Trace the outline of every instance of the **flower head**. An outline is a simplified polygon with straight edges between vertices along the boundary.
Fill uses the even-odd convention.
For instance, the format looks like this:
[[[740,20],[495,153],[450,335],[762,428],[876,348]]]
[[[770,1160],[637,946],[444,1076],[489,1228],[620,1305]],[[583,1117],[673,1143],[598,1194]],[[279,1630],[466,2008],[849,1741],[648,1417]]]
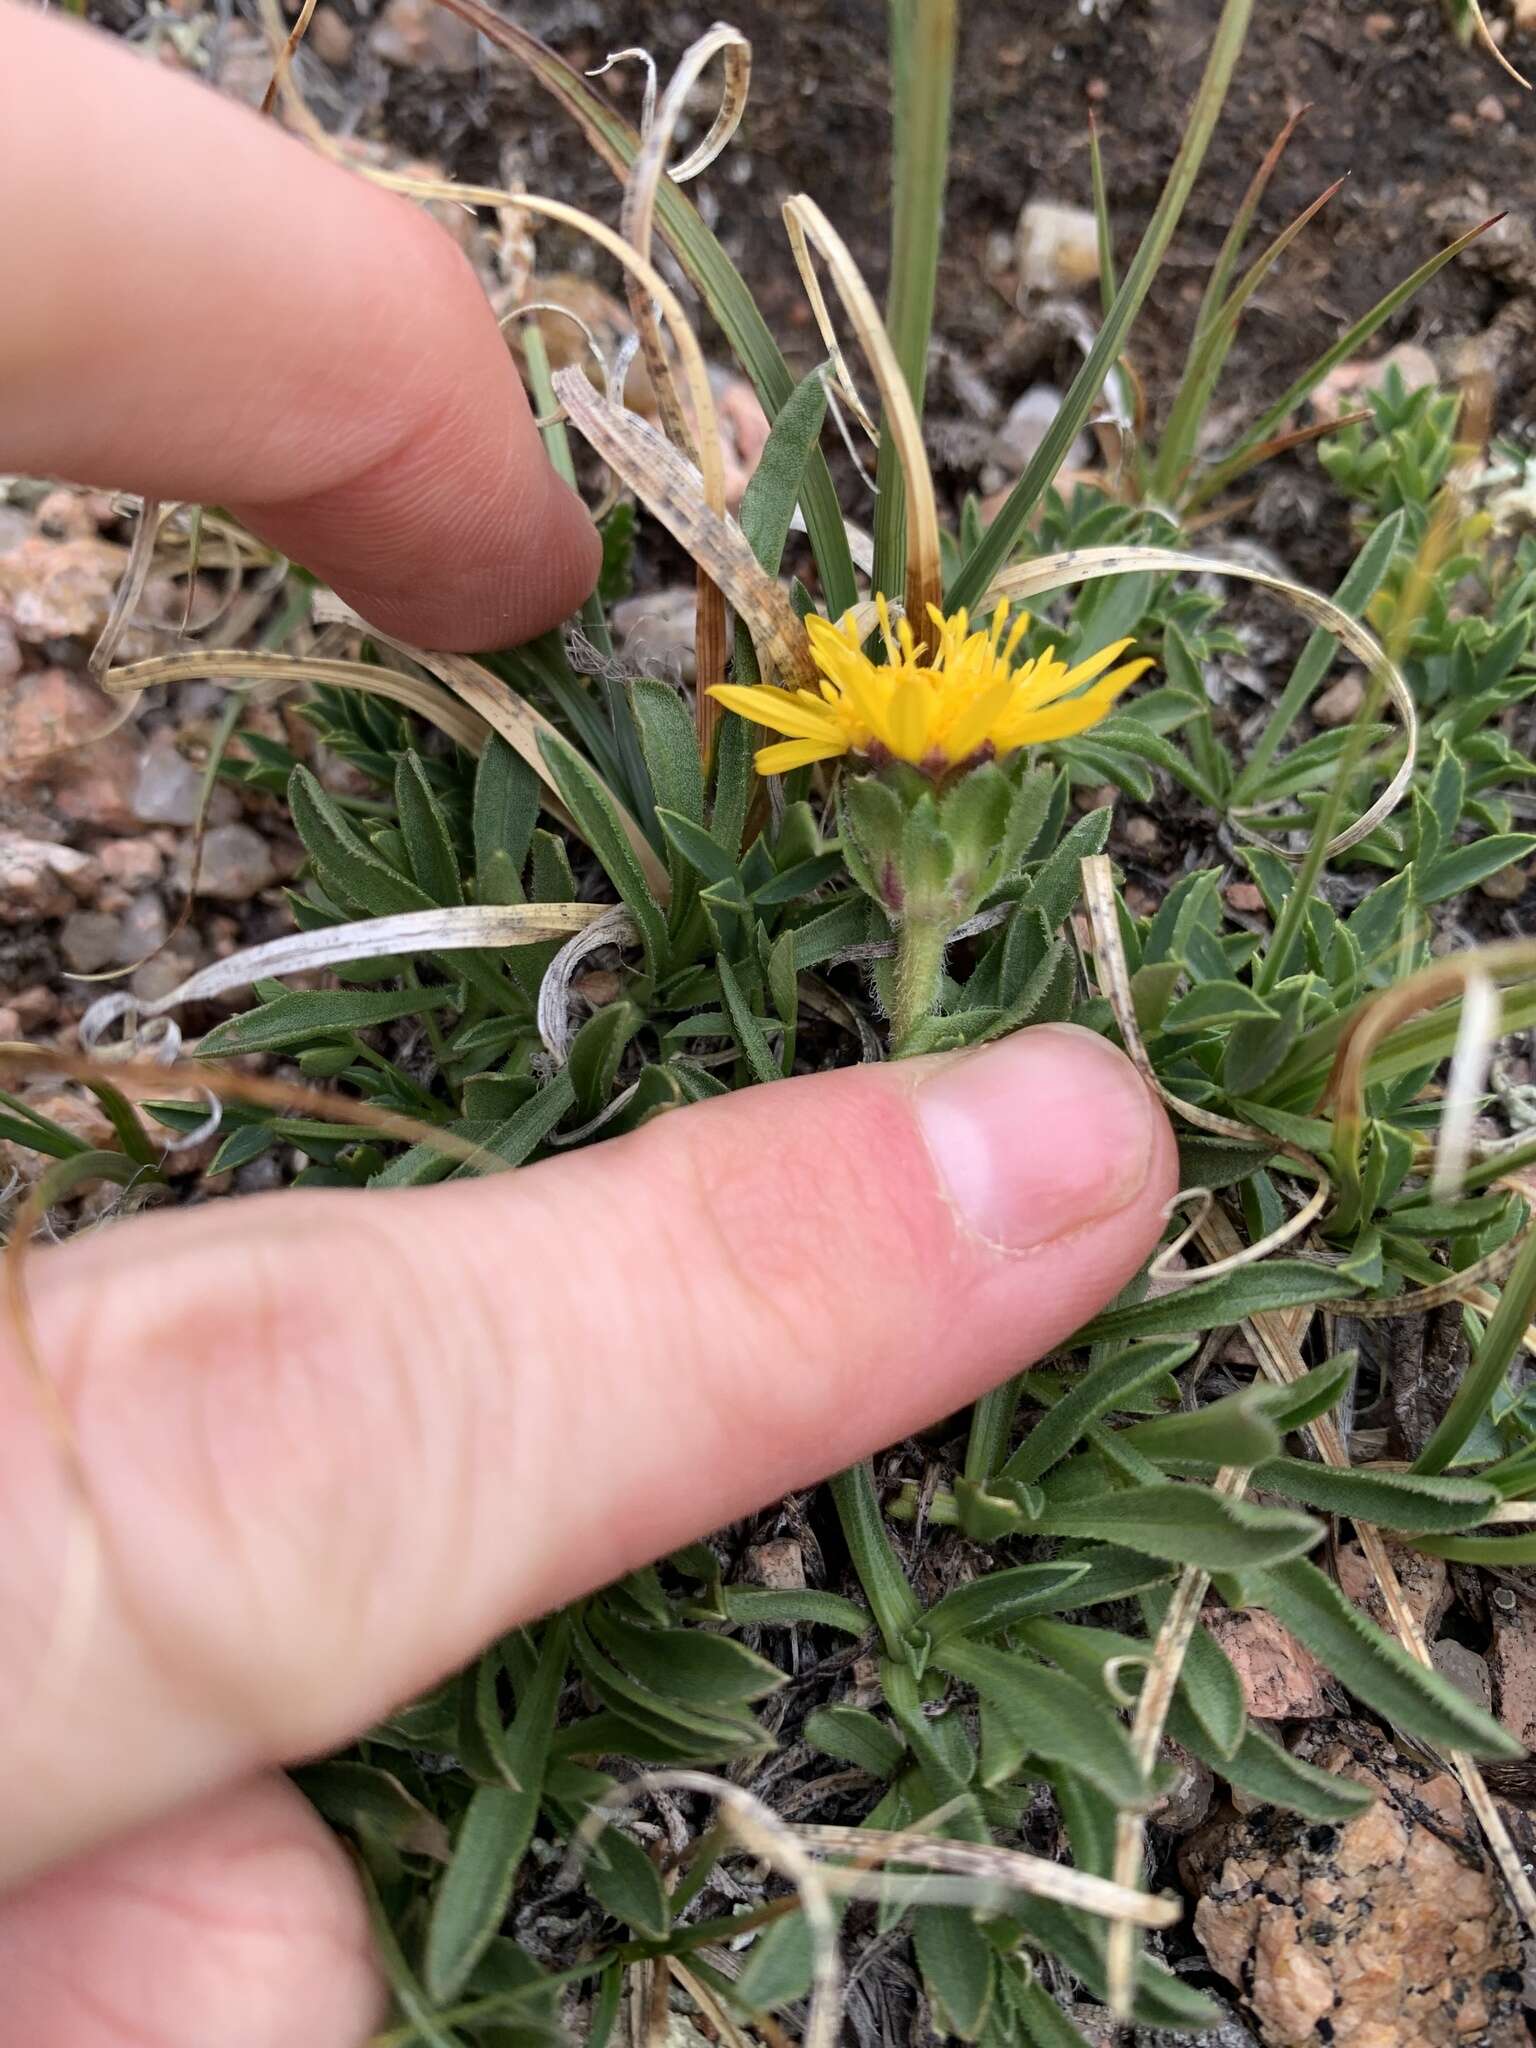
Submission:
[[[1022,612],[1009,624],[1009,606],[999,602],[989,628],[972,629],[964,609],[947,617],[931,606],[932,654],[904,618],[893,627],[883,596],[876,600],[887,660],[879,664],[863,653],[855,624],[812,617],[806,622],[812,653],[822,678],[818,690],[722,684],[709,692],[728,708],[787,736],[757,752],[756,765],[762,774],[781,773],[812,762],[852,753],[876,764],[898,759],[939,780],[959,767],[1083,732],[1108,714],[1117,697],[1152,664],[1145,657],[1115,665],[1131,642],[1121,639],[1072,667],[1050,650],[1015,665],[1015,656],[1030,619]]]

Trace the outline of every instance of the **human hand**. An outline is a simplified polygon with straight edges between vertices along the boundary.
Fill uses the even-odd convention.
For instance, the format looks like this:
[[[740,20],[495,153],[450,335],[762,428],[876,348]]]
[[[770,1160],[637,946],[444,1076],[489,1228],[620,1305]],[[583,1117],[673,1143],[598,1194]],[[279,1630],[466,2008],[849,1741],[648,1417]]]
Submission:
[[[0,1328],[0,1809],[0,2036],[32,2048],[355,2048],[382,2016],[383,1995],[347,1858],[277,1767],[340,1744],[506,1629],[946,1413],[1063,1339],[1129,1278],[1155,1243],[1175,1173],[1167,1122],[1126,1062],[1098,1038],[1052,1026],[976,1054],[788,1081],[664,1117],[633,1136],[510,1175],[402,1194],[290,1193],[112,1227],[34,1264],[37,1343],[67,1406],[100,1529],[104,1574],[63,1656],[57,1626],[78,1505],[7,1328]],[[388,629],[436,646],[484,646],[528,635],[567,614],[596,573],[592,529],[545,465],[514,371],[470,271],[432,223],[240,111],[80,30],[0,3],[0,120],[12,279],[0,328],[0,464],[227,505]]]

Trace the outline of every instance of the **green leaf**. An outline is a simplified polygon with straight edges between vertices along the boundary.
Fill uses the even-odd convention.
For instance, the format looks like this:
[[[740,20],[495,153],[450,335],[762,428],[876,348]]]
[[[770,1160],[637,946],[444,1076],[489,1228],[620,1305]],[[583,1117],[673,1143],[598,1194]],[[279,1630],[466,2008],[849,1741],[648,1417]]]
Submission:
[[[1194,1033],[1256,1020],[1275,1020],[1277,1012],[1243,983],[1214,980],[1199,983],[1172,1004],[1163,1019],[1162,1029],[1175,1033]]]
[[[916,1959],[943,2030],[968,2041],[975,2040],[983,2028],[993,1996],[995,1951],[969,1911],[962,1907],[918,1907],[911,1918]]]
[[[480,756],[474,785],[473,826],[476,901],[483,903],[517,903],[524,900],[520,877],[526,864],[539,807],[539,781],[533,771],[501,735],[492,732]]]
[[[1049,1503],[1035,1526],[1039,1533],[1075,1537],[1096,1536],[1174,1563],[1195,1565],[1211,1570],[1246,1569],[1295,1559],[1316,1545],[1324,1533],[1321,1524],[1307,1516],[1223,1496],[1199,1487],[1170,1482],[1105,1493],[1089,1501]]]
[[[807,1995],[813,1979],[815,1951],[812,1936],[803,1912],[795,1911],[776,1922],[757,1938],[733,1987],[734,2000],[749,2012],[761,2013],[800,2000]]]
[[[1358,1353],[1352,1349],[1335,1355],[1288,1385],[1255,1388],[1254,1397],[1282,1436],[1297,1430],[1335,1406],[1343,1397],[1354,1374]]]
[[[1343,1823],[1359,1816],[1375,1802],[1369,1789],[1336,1773],[1326,1772],[1296,1759],[1277,1742],[1249,1724],[1234,1752],[1227,1753],[1213,1743],[1186,1702],[1175,1700],[1167,1725],[1171,1736],[1236,1789],[1317,1823]]]
[[[722,954],[717,958],[716,965],[735,1041],[746,1062],[755,1082],[766,1083],[782,1077],[780,1065],[773,1052],[760,1020],[753,1014],[734,971]]]
[[[1298,1557],[1276,1568],[1245,1574],[1240,1586],[1220,1587],[1230,1604],[1263,1607],[1302,1641],[1348,1689],[1397,1727],[1439,1747],[1461,1748],[1483,1758],[1514,1758],[1525,1753],[1511,1735],[1435,1670],[1420,1665],[1407,1651],[1376,1628],[1320,1569]]]
[[[1463,893],[1514,862],[1525,859],[1536,846],[1536,834],[1512,833],[1486,836],[1470,844],[1451,848],[1423,869],[1416,861],[1413,868],[1415,898],[1426,906]]]
[[[1271,990],[1277,1014],[1272,1021],[1256,1020],[1238,1024],[1228,1037],[1222,1061],[1222,1081],[1229,1094],[1243,1096],[1254,1092],[1278,1070],[1298,1040],[1311,978],[1298,977]]]
[[[1137,1808],[1145,1803],[1146,1787],[1122,1727],[1101,1699],[1076,1679],[1043,1666],[1026,1656],[960,1639],[952,1639],[934,1647],[933,1663],[971,1686],[1022,1752],[1075,1770],[1111,1798]]]
[[[1367,1521],[1386,1528],[1438,1534],[1462,1530],[1482,1523],[1500,1498],[1495,1488],[1475,1481],[1404,1473],[1338,1469],[1291,1457],[1274,1457],[1255,1467],[1254,1485],[1296,1499],[1327,1513]]]
[[[786,1683],[784,1673],[733,1638],[696,1628],[655,1628],[625,1621],[605,1602],[592,1608],[589,1623],[592,1633],[619,1662],[653,1692],[708,1707],[729,1707],[760,1698]]]
[[[434,1897],[425,1945],[424,1974],[429,1995],[440,2005],[452,2000],[501,1924],[537,1817],[556,1710],[570,1652],[567,1624],[559,1618],[547,1628],[536,1671],[505,1739],[501,1760],[510,1783],[481,1786],[473,1794],[455,1839],[453,1858]]]
[[[1182,1342],[1132,1345],[1114,1351],[1075,1382],[1034,1426],[1003,1467],[998,1479],[1025,1484],[1033,1483],[1074,1448],[1091,1424],[1131,1398],[1133,1394],[1188,1358],[1191,1347]]]
[[[869,1773],[883,1780],[893,1777],[907,1754],[907,1745],[888,1725],[861,1708],[838,1705],[815,1710],[807,1716],[802,1729],[802,1739],[819,1752]]]
[[[571,1044],[567,1067],[574,1094],[574,1103],[578,1125],[588,1123],[600,1114],[611,1094],[625,1049],[646,1022],[644,1013],[633,1004],[622,1000],[599,1007],[582,1025]]]
[[[1155,1300],[1106,1311],[1077,1334],[1076,1344],[1130,1336],[1145,1337],[1189,1333],[1234,1324],[1256,1313],[1343,1299],[1359,1291],[1332,1269],[1303,1260],[1274,1257],[1206,1282],[1198,1282]]]
[[[957,1634],[988,1635],[997,1633],[1026,1616],[1054,1611],[1077,1603],[1067,1595],[1089,1572],[1086,1562],[1054,1562],[1019,1566],[992,1572],[947,1594],[925,1612],[918,1626],[935,1644]]]
[[[639,1935],[657,1941],[666,1939],[671,1918],[660,1876],[639,1844],[611,1825],[605,1828],[588,1854],[582,1869],[582,1882],[609,1914],[634,1929]]]
[[[1277,1457],[1281,1437],[1252,1390],[1247,1389],[1192,1412],[1181,1412],[1137,1423],[1120,1432],[1119,1439],[1156,1463],[1176,1464],[1186,1461],[1203,1461],[1211,1464],[1252,1467]]]
[[[1507,1569],[1526,1567],[1536,1561],[1536,1530],[1529,1530],[1507,1535],[1484,1535],[1441,1537],[1415,1536],[1414,1549],[1455,1562]]]
[[[457,1004],[460,992],[454,987],[433,988],[294,991],[225,1020],[206,1034],[198,1043],[198,1057],[221,1058],[286,1050],[307,1044],[312,1039],[361,1030],[379,1024]]]
[[[561,795],[582,834],[634,918],[641,934],[648,971],[658,974],[665,963],[667,944],[665,921],[609,795],[582,757],[558,733],[540,732],[540,750]]]
[[[300,1790],[330,1824],[356,1832],[361,1828],[377,1831],[403,1854],[426,1856],[445,1863],[450,1859],[450,1839],[443,1822],[407,1790],[397,1777],[382,1768],[344,1758],[302,1767],[289,1773]]]
[[[698,826],[703,823],[704,785],[693,718],[681,694],[669,684],[654,678],[638,677],[629,685],[641,746],[658,808],[665,806]]]
[[[871,1631],[874,1621],[869,1611],[844,1597],[815,1589],[775,1590],[741,1586],[726,1586],[721,1591],[728,1619],[749,1626],[784,1626],[811,1625],[827,1627],[860,1639]]]
[[[395,798],[400,827],[415,880],[432,901],[448,907],[464,902],[457,861],[445,815],[429,783],[420,756],[408,751],[399,757],[395,780]]]
[[[1020,900],[1017,917],[1036,911],[1044,918],[1046,929],[1053,934],[1081,897],[1081,863],[1084,858],[1101,853],[1108,839],[1113,817],[1112,808],[1106,807],[1088,813],[1074,824],[1035,875]]]
[[[397,872],[363,841],[342,811],[306,767],[296,766],[288,783],[287,800],[292,819],[328,895],[367,915],[379,916],[438,907],[419,885]]]
[[[1235,1755],[1241,1743],[1247,1724],[1244,1693],[1238,1673],[1215,1639],[1202,1627],[1194,1629],[1179,1670],[1179,1693],[1219,1756],[1225,1760]],[[1139,1602],[1149,1637],[1154,1638],[1164,1622],[1171,1595],[1166,1586],[1142,1595]]]

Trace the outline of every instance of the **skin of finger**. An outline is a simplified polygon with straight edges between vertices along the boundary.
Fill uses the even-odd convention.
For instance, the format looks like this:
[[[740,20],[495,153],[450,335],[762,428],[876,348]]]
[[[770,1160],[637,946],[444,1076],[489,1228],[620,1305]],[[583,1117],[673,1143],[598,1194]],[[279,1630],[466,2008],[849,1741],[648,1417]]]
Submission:
[[[14,1504],[15,1541],[0,1556],[0,1787],[12,1824],[0,1846],[0,1873],[35,1867],[235,1772],[328,1748],[454,1666],[492,1635],[934,1419],[1051,1347],[1130,1277],[1155,1243],[1175,1180],[1174,1144],[1160,1115],[1139,1195],[1097,1225],[1018,1257],[999,1253],[959,1226],[913,1117],[912,1090],[927,1062],[780,1082],[661,1119],[631,1137],[505,1177],[386,1197],[294,1193],[146,1220],[36,1260],[36,1329],[76,1428],[102,1535],[102,1574],[88,1625],[59,1643],[66,1536],[81,1525],[55,1451],[18,1375],[0,1373],[0,1495]],[[1069,1040],[1050,1055],[1065,1129],[1103,1074]],[[1091,1181],[1107,1162],[1061,1148],[1060,1177]]]
[[[587,515],[549,467],[515,368],[478,281],[443,229],[412,204],[319,157],[275,124],[73,22],[0,0],[0,163],[7,190],[7,226],[0,263],[0,466],[226,506],[330,583],[378,625],[432,647],[485,648],[525,638],[567,616],[595,581],[601,548]]]
[[[34,2048],[293,2048],[359,2048],[384,2018],[386,2003],[356,1876],[336,1839],[290,1782],[265,1775],[219,1792],[0,1898],[0,2026],[8,2040]]]

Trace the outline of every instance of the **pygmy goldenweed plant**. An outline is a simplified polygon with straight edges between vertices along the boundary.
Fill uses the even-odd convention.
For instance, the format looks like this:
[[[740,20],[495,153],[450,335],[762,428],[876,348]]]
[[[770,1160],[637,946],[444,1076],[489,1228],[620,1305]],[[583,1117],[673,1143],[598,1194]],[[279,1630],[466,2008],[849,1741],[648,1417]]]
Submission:
[[[86,1018],[87,1045],[178,1052],[177,1012],[249,988],[255,1004],[205,1030],[178,1064],[221,1102],[219,1171],[294,1146],[302,1183],[374,1188],[511,1169],[719,1093],[833,1063],[976,1045],[1032,1022],[1071,1019],[1121,1042],[1178,1120],[1184,1196],[1156,1265],[1043,1366],[991,1392],[948,1434],[839,1476],[807,1510],[828,1551],[821,1584],[743,1584],[730,1541],[700,1543],[495,1644],[470,1670],[298,1779],[359,1855],[398,2005],[388,2047],[617,2041],[625,2009],[659,2039],[673,1999],[729,2041],[834,2040],[847,1953],[905,1955],[937,2033],[1000,2048],[1078,2039],[1051,1988],[1071,1980],[1150,2028],[1203,2025],[1216,2008],[1167,1963],[1181,1904],[1145,1891],[1147,1822],[1169,1781],[1168,1737],[1245,1795],[1324,1825],[1349,1822],[1371,1798],[1253,1725],[1236,1671],[1200,1618],[1211,1601],[1274,1615],[1389,1734],[1451,1761],[1522,1916],[1536,1905],[1477,1764],[1519,1753],[1507,1732],[1438,1673],[1396,1579],[1396,1545],[1476,1566],[1536,1562],[1536,1416],[1517,1361],[1536,1305],[1535,1138],[1483,1136],[1494,1040],[1536,1022],[1536,943],[1431,953],[1437,910],[1536,844],[1512,826],[1530,769],[1501,722],[1536,690],[1536,567],[1524,538],[1492,545],[1507,484],[1463,457],[1453,400],[1387,389],[1322,455],[1359,519],[1359,551],[1334,596],[1188,543],[1179,522],[1226,487],[1201,423],[1237,315],[1219,277],[1160,447],[1126,443],[1121,474],[1062,498],[1052,480],[1104,391],[1183,212],[1241,49],[1252,0],[1226,0],[1170,181],[1122,283],[1105,253],[1100,331],[1037,456],[989,525],[972,504],[945,530],[921,441],[956,35],[954,0],[897,0],[891,11],[894,171],[891,288],[882,318],[831,221],[804,197],[785,216],[826,359],[796,384],[749,293],[683,189],[730,141],[748,88],[745,40],[719,26],[688,52],[639,133],[552,51],[475,0],[447,1],[547,87],[623,183],[619,230],[539,196],[376,175],[409,191],[575,227],[624,266],[661,428],[523,338],[553,459],[575,476],[570,426],[699,565],[695,694],[623,667],[608,622],[642,544],[628,497],[605,513],[603,585],[567,634],[477,660],[390,644],[290,573],[282,602],[326,637],[302,651],[199,648],[107,670],[114,693],[194,676],[306,691],[309,724],[369,779],[367,796],[331,794],[285,741],[252,730],[224,772],[284,797],[308,858],[290,935],[205,968],[155,1004],[107,995]],[[1236,641],[1215,589],[1243,582],[1299,611],[1312,629],[1256,738],[1217,720],[1207,682]],[[737,516],[726,513],[710,382],[698,338],[652,252],[659,234],[758,391],[773,428]],[[168,1165],[140,1115],[96,1070],[122,1150],[94,1153],[17,1093],[3,1097],[0,1134],[54,1156],[27,1217],[92,1177],[146,1189]],[[1453,1306],[1458,1390],[1427,1427],[1367,1456],[1369,1417],[1391,1403],[1375,1333]],[[1108,855],[1114,806],[1081,797],[1107,783],[1182,821],[1190,856],[1156,905],[1129,896]],[[821,447],[829,408],[876,450],[874,533],[850,536]],[[1341,645],[1368,679],[1357,720],[1295,739]],[[1392,1630],[1370,1623],[1319,1559],[1351,1526],[1380,1584]],[[146,507],[136,559],[192,574],[197,548],[182,509]],[[685,101],[717,55],[727,86],[705,143],[667,169]],[[879,393],[866,408],[824,293],[818,258]],[[308,1086],[218,1066],[238,1055],[292,1062]],[[1241,861],[1265,910],[1234,914],[1224,889]],[[1227,453],[1226,477],[1275,438],[1267,418]],[[203,1105],[155,1104],[162,1129],[206,1127]],[[1232,272],[1258,204],[1250,193],[1221,258]],[[1234,1367],[1213,1340],[1236,1327],[1259,1367]],[[291,120],[330,147],[280,64]],[[321,967],[337,985],[291,990],[283,977]]]

